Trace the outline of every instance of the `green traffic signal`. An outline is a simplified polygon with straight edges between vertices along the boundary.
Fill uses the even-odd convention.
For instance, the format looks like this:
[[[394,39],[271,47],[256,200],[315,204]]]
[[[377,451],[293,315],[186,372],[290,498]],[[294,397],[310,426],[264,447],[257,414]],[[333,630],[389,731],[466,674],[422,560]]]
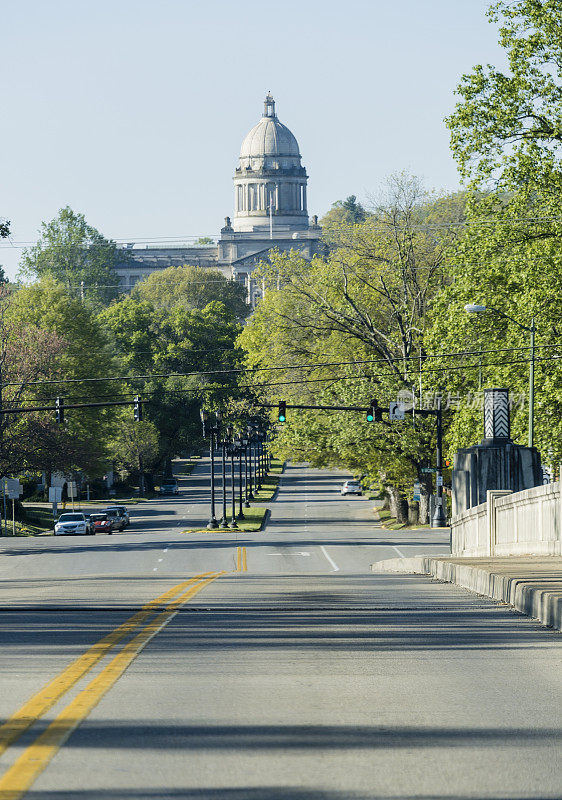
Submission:
[[[286,420],[286,403],[285,401],[281,401],[279,402],[278,411],[278,421],[281,422],[285,422]]]

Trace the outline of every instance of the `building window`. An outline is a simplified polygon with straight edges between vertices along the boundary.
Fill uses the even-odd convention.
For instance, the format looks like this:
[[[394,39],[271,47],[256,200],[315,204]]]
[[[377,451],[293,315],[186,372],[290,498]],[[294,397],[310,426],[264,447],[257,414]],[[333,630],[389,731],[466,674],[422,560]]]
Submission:
[[[129,284],[130,288],[133,288],[138,281],[139,281],[140,277],[139,275],[130,275],[129,278]]]

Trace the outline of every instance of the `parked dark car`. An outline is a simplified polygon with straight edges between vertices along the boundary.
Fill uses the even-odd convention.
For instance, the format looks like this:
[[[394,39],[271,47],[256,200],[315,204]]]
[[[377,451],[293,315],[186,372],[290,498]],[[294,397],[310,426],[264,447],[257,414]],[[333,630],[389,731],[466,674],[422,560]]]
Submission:
[[[125,527],[128,527],[130,524],[130,519],[129,515],[128,510],[125,506],[120,505],[110,506],[111,509],[115,508],[120,514],[125,521]]]
[[[109,507],[104,510],[105,514],[112,520],[114,528],[122,532],[126,526],[126,520],[124,515],[119,511],[117,507]]]

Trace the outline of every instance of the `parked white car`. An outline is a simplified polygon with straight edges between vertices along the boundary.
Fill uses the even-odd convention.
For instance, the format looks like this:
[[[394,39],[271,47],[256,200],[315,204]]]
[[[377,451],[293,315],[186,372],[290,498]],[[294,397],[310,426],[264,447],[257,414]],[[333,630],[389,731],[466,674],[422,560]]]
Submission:
[[[358,495],[362,495],[362,486],[359,481],[351,480],[347,480],[343,485],[340,491],[341,495],[354,494]]]
[[[89,526],[83,513],[71,512],[73,513],[62,513],[55,525],[54,532],[55,535],[86,535],[89,531]]]

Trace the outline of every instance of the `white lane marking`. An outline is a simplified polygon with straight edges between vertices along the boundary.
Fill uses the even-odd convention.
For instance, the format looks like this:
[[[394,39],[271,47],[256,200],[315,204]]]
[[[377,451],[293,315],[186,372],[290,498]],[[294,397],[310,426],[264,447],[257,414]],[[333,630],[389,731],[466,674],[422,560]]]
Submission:
[[[339,571],[339,567],[337,565],[328,553],[325,547],[323,546],[319,546],[322,551],[324,555],[332,567],[332,571]]]
[[[158,561],[159,563],[163,561],[163,558],[159,558]]]
[[[397,546],[391,546],[398,554],[401,558],[405,558],[406,557]]]
[[[157,571],[157,567],[156,567],[152,569],[154,570],[152,571]]]
[[[162,551],[165,553],[168,552],[168,548],[166,548]]]

